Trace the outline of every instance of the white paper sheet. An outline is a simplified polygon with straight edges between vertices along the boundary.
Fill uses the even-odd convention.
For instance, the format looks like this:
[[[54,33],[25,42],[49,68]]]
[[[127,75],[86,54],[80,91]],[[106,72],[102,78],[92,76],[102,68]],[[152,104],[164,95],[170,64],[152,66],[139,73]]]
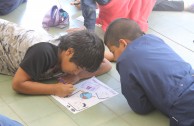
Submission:
[[[75,85],[76,90],[69,96],[64,98],[63,98],[56,96],[51,96],[54,98],[67,108],[70,111],[75,114],[91,107],[92,106],[97,104],[98,103],[108,99],[118,94],[118,93],[106,85],[102,82],[97,79],[96,77],[92,77],[92,78],[85,80]]]

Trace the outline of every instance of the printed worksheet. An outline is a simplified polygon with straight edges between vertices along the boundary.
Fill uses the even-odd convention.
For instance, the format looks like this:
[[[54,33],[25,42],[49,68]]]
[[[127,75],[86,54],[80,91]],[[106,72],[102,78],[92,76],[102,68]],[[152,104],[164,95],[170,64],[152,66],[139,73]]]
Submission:
[[[85,80],[75,85],[76,90],[70,95],[69,96],[64,98],[52,95],[53,99],[54,98],[67,108],[70,111],[75,114],[91,107],[94,105],[110,98],[117,95],[118,93],[106,85],[102,82],[97,79],[96,77],[92,77],[92,78]]]

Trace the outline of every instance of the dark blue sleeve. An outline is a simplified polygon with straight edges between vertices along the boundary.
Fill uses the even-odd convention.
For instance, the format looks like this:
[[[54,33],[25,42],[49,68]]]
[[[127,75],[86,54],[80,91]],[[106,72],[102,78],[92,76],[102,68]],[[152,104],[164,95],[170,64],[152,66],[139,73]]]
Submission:
[[[93,30],[95,29],[96,19],[96,4],[95,0],[81,0],[82,16],[83,14],[84,20],[84,26],[89,30]]]
[[[155,109],[147,97],[144,91],[140,85],[138,83],[133,75],[128,72],[128,71],[130,68],[124,64],[122,63],[118,63],[117,65],[117,69],[120,75],[121,86],[123,95],[124,95],[129,105],[134,112],[141,114],[146,114],[154,110]]]

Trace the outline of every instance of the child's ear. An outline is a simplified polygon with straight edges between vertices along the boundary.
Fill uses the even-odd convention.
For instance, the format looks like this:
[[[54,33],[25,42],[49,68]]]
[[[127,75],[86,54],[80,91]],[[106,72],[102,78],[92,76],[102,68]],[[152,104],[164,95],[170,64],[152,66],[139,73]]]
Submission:
[[[72,48],[68,48],[66,51],[66,55],[69,55],[67,56],[71,55],[71,57],[74,53],[74,49]]]
[[[127,40],[123,39],[120,39],[119,42],[120,46],[125,47],[126,47],[128,43]]]

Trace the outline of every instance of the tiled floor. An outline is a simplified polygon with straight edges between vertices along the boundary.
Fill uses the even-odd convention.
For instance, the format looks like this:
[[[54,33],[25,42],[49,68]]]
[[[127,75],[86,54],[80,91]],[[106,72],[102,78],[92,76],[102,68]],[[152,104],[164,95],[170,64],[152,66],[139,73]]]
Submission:
[[[89,109],[75,115],[64,108],[61,104],[56,101],[50,96],[33,96],[18,94],[11,89],[11,85],[12,77],[0,75],[0,113],[9,117],[13,119],[17,120],[26,126],[119,126],[169,126],[169,119],[157,111],[144,116],[138,115],[133,112],[128,105],[125,99],[121,93],[115,97],[109,100],[105,101],[90,108]],[[157,35],[163,39],[184,59],[188,62],[192,64],[194,69],[194,42],[193,44],[194,36],[194,14],[186,12],[152,12],[152,13],[149,19],[149,25],[150,27],[148,33],[151,33]],[[28,3],[22,5],[13,12],[5,16],[0,16],[0,18],[6,19],[13,22],[17,23],[25,27],[38,30],[44,31],[41,26],[42,19],[47,10],[54,4],[58,4],[57,0],[28,0]],[[113,62],[113,69],[108,73],[98,77],[103,82],[117,91],[120,92],[120,86],[119,77],[115,69],[115,65]],[[79,16],[80,12],[73,7],[69,5],[69,2],[74,0],[61,0],[61,4],[65,10],[69,12],[71,19],[70,27],[75,27],[83,24],[80,22],[74,19]],[[55,36],[62,34],[66,31],[62,29],[51,28],[48,32]],[[102,32],[97,28],[97,33],[102,37]]]

